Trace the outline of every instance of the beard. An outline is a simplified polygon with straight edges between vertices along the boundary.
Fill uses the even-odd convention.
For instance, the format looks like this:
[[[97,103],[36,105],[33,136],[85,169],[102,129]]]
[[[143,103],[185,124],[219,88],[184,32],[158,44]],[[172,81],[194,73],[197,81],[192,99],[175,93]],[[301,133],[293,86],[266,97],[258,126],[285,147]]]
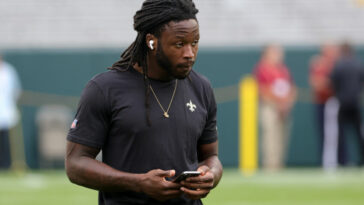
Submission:
[[[163,50],[161,45],[158,45],[158,47],[156,53],[156,58],[158,65],[170,75],[177,79],[184,79],[189,75],[190,71],[187,73],[178,73],[176,68],[183,67],[185,66],[182,64],[178,64],[174,67],[172,63],[168,57],[166,56],[164,51]]]

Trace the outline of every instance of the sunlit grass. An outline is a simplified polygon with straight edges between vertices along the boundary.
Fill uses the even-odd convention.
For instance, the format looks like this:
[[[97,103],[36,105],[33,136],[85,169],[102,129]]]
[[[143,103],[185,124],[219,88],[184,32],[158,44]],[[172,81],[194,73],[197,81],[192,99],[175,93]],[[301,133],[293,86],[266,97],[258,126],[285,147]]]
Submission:
[[[218,187],[204,200],[204,204],[209,205],[289,205],[353,205],[360,205],[364,204],[364,169],[354,169],[340,170],[334,173],[326,173],[319,169],[290,169],[282,172],[269,174],[260,172],[250,177],[245,177],[235,169],[226,169],[222,180]],[[0,172],[0,204],[23,205],[36,205],[50,204],[54,205],[83,204],[88,205],[97,204],[97,192],[93,190],[87,189],[70,183],[65,175],[64,171],[39,171],[35,172],[16,173],[12,172]]]

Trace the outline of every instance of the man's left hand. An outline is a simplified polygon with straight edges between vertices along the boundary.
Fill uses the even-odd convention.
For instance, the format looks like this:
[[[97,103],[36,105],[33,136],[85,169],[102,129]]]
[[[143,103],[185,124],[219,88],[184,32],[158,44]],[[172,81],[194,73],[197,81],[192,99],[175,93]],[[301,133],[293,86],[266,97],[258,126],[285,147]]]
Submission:
[[[194,177],[190,177],[180,183],[182,185],[181,189],[188,198],[195,200],[206,197],[209,193],[212,188],[213,190],[214,184],[214,176],[209,167],[205,165],[199,167],[197,171],[201,171],[201,175],[199,176]]]

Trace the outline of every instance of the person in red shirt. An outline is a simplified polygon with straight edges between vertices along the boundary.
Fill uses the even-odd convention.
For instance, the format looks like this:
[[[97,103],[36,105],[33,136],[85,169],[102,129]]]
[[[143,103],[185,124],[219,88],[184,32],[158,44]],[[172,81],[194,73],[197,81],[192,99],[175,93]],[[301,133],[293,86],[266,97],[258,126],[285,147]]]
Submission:
[[[315,56],[311,59],[310,66],[310,77],[309,81],[314,93],[315,102],[319,104],[324,104],[333,94],[331,86],[329,77],[334,65],[336,60],[338,56],[338,51],[337,46],[330,44],[324,44],[321,48],[321,53]]]
[[[286,146],[288,138],[288,122],[289,114],[294,104],[296,97],[296,87],[288,69],[284,64],[284,53],[283,48],[278,45],[268,45],[263,51],[261,59],[255,68],[254,73],[259,86],[260,104],[260,108],[262,131],[263,168],[269,171],[273,171],[281,169],[284,165],[284,159]]]
[[[330,80],[330,75],[337,59],[339,54],[337,45],[326,43],[321,46],[320,54],[313,56],[310,62],[310,67],[309,82],[313,92],[315,107],[319,136],[319,155],[322,159],[322,163],[325,168],[336,167],[337,143],[337,122],[332,119],[336,119],[338,104],[335,98],[333,98],[333,92]]]

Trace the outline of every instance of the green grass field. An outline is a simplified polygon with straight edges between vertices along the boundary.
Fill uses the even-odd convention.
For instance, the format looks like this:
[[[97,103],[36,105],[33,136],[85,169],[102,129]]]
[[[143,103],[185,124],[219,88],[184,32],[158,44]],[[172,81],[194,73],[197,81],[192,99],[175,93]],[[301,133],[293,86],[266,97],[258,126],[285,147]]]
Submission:
[[[352,169],[340,170],[334,173],[325,173],[321,170],[317,169],[289,169],[279,173],[274,173],[268,174],[260,172],[251,177],[243,177],[236,169],[227,169],[219,186],[214,190],[210,194],[203,202],[207,205],[305,205],[364,205],[364,169]],[[97,204],[97,192],[71,184],[66,177],[65,173],[61,171],[41,171],[37,172],[18,173],[4,172],[0,172],[0,205],[41,205],[45,204],[60,205],[65,205],[82,204],[86,205]]]

